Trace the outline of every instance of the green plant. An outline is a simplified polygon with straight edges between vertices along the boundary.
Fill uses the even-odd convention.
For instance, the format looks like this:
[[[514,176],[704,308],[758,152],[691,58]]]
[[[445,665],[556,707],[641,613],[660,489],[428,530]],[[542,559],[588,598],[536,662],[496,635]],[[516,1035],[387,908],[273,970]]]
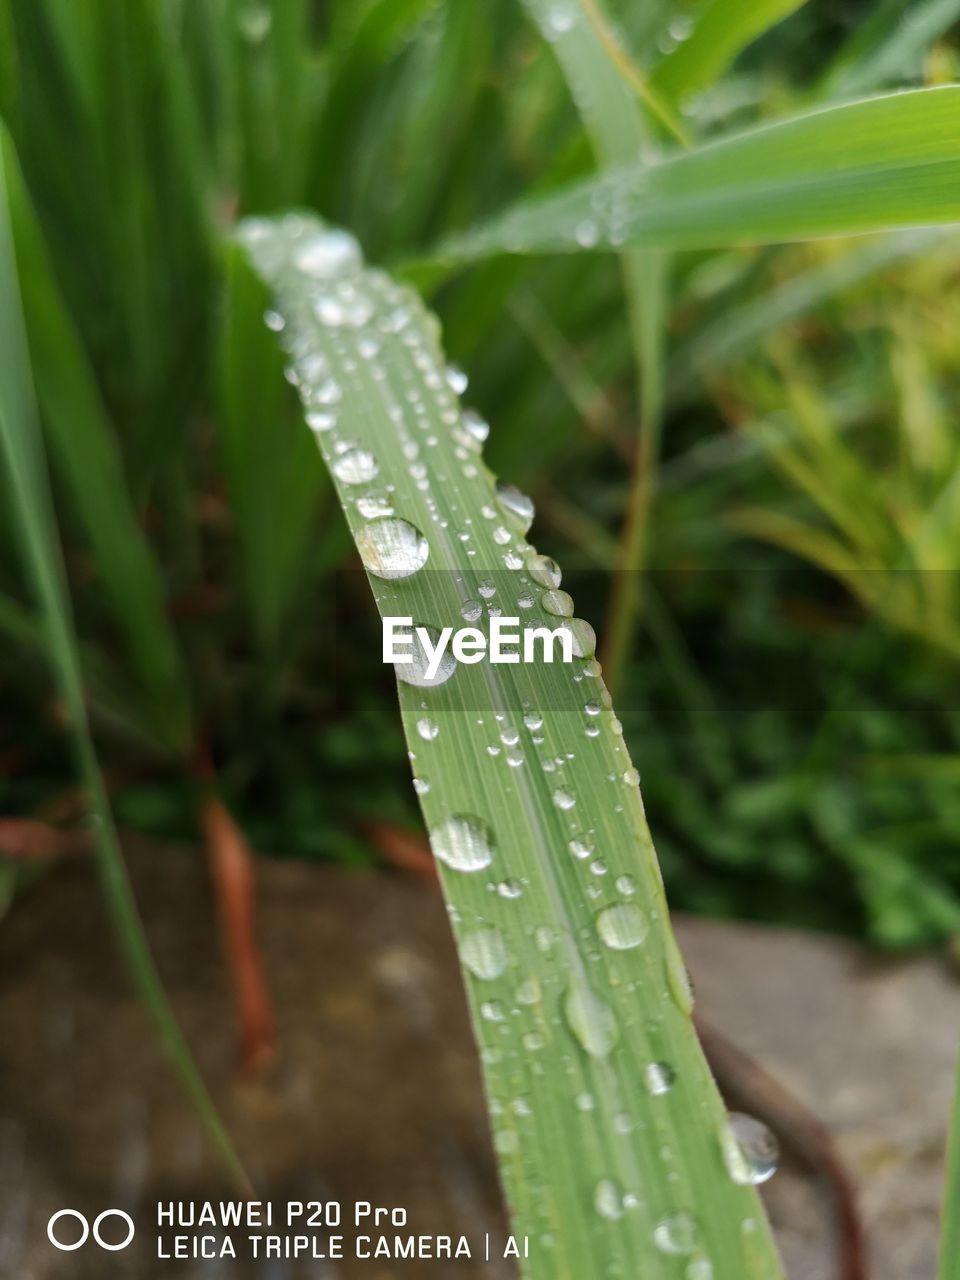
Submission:
[[[384,744],[375,769],[332,711],[332,627],[333,577],[347,546],[328,479],[281,376],[281,357],[260,322],[264,292],[226,241],[235,216],[306,206],[353,231],[369,254],[420,283],[443,320],[446,350],[470,362],[477,399],[498,425],[488,456],[501,474],[537,485],[545,531],[588,563],[622,568],[605,634],[618,686],[630,688],[638,619],[654,639],[688,712],[708,798],[675,791],[672,807],[721,869],[737,864],[734,826],[766,807],[801,808],[806,777],[732,789],[735,753],[666,602],[638,571],[691,544],[669,539],[663,447],[672,467],[695,464],[675,438],[714,421],[730,396],[717,365],[755,350],[772,327],[830,306],[851,284],[927,254],[943,233],[913,226],[956,221],[958,90],[950,85],[832,106],[851,93],[953,78],[948,44],[932,46],[957,15],[957,4],[933,0],[902,35],[900,3],[879,3],[872,19],[836,43],[807,6],[711,0],[692,23],[683,7],[509,0],[335,0],[319,15],[303,0],[193,0],[188,4],[7,0],[0,7],[0,109],[4,118],[3,171],[16,267],[4,279],[7,314],[23,308],[27,345],[5,347],[4,447],[21,503],[0,532],[0,622],[18,658],[2,672],[40,762],[60,740],[37,680],[21,690],[18,661],[48,651],[68,691],[90,796],[103,799],[78,699],[84,693],[121,816],[182,835],[223,794],[260,843],[369,860],[348,822],[371,799],[401,824],[412,816],[392,785],[396,737],[370,663],[352,709]],[[599,1055],[615,1024],[582,994],[565,1002],[575,1024],[529,1126],[537,1141],[522,1142],[527,1065],[489,1064],[497,1094],[521,1106],[502,1119],[505,1170],[518,1208],[563,1213],[581,1275],[633,1245],[670,1276],[682,1265],[651,1242],[657,1222],[696,1207],[716,1277],[742,1278],[746,1245],[734,1229],[744,1212],[757,1222],[758,1275],[777,1271],[751,1192],[726,1179],[718,1155],[722,1118],[682,1007],[667,1004],[661,1041],[642,1028],[624,990],[604,990],[622,1040]],[[515,845],[521,898],[490,898],[471,877],[446,876],[463,914],[493,910],[507,950],[548,987],[547,956],[531,948],[523,928],[590,927],[586,955],[564,942],[565,988],[585,965],[600,984],[650,964],[660,995],[672,947],[637,796],[616,734],[600,738],[625,813],[601,816],[608,865],[634,877],[656,914],[643,947],[599,950],[578,863],[563,850],[564,819],[608,785],[600,765],[586,766],[574,809],[557,808],[539,774],[524,790],[530,809],[506,812],[487,783],[469,786],[460,768],[478,747],[440,691],[434,723],[457,750],[428,774],[427,815],[498,813],[497,850]],[[527,690],[475,681],[479,715],[527,738],[522,715],[568,717],[582,757],[593,744],[579,699],[545,668]],[[431,539],[418,480],[442,488],[428,458],[401,458],[390,423],[352,392],[342,412]],[[543,1113],[564,1095],[563,1066],[595,1079],[596,1113],[567,1111],[571,1134],[588,1136],[590,1161],[573,1171]],[[36,417],[21,391],[35,381],[80,645],[73,643],[36,448]],[[616,1134],[617,1115],[663,1124],[686,1172],[675,1202],[653,1146]],[[413,576],[408,588],[429,612],[456,612],[451,575],[470,567],[444,534],[441,578]],[[929,878],[908,926],[943,931],[955,917],[956,880]],[[776,246],[781,240],[907,227],[890,240],[815,254]],[[290,327],[337,361],[336,325],[319,333],[299,305],[304,286],[283,275]],[[435,457],[478,469],[443,496],[480,507],[487,472],[443,437]],[[715,492],[705,486],[679,513],[704,546],[717,527]],[[850,880],[866,902],[893,861],[863,846]],[[648,1099],[639,1068],[664,1061],[678,1073],[674,1088]],[[634,1214],[616,1199],[645,1164],[655,1187]],[[401,690],[413,751],[428,759],[432,740],[416,729],[419,695]],[[411,329],[434,365],[439,358],[429,321],[405,294]],[[559,994],[521,1010],[557,1037]],[[405,376],[406,348],[390,334],[383,386]],[[507,773],[507,742],[483,774],[533,780],[533,758]],[[539,31],[554,47],[587,126],[588,145]],[[43,787],[4,783],[6,804],[31,809]],[[839,50],[812,74],[792,74],[802,49]],[[113,894],[119,922],[140,961],[126,894]],[[502,523],[517,556],[524,532],[508,497]],[[481,968],[503,958],[489,934],[471,953]],[[103,826],[100,859],[120,884],[109,824]],[[691,1124],[686,1088],[705,1099],[710,1123]],[[552,1186],[534,1152],[570,1173],[570,1186]],[[497,1021],[476,1004],[481,1037],[495,1040]],[[16,531],[31,538],[22,563],[13,551]],[[791,394],[805,395],[804,377],[790,373]],[[52,162],[69,145],[71,172]],[[685,1259],[707,1275],[708,1254]],[[367,274],[363,288],[395,287]],[[565,475],[573,502],[554,492]]]

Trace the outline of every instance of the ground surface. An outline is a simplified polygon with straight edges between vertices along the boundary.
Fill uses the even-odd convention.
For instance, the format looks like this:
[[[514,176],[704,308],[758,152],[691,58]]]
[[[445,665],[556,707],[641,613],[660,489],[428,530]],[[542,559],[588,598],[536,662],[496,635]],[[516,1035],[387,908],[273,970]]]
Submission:
[[[282,1057],[268,1079],[255,1086],[236,1082],[230,1013],[201,860],[187,852],[133,845],[130,859],[149,932],[176,1010],[255,1178],[273,1199],[366,1199],[408,1206],[413,1231],[472,1234],[504,1231],[469,1030],[442,906],[432,890],[400,877],[351,874],[294,862],[261,865],[262,931],[280,1022]],[[0,1279],[63,1280],[244,1277],[378,1280],[392,1276],[508,1277],[509,1267],[460,1264],[272,1264],[246,1271],[235,1263],[159,1265],[145,1260],[144,1245],[154,1246],[148,1218],[132,1249],[113,1255],[88,1247],[71,1254],[55,1252],[44,1237],[48,1215],[66,1205],[93,1213],[110,1203],[141,1214],[159,1198],[205,1197],[218,1192],[204,1144],[176,1092],[114,951],[91,869],[79,861],[53,871],[0,927]],[[881,962],[840,941],[689,919],[679,926],[703,1015],[771,1070],[830,1125],[857,1180],[872,1236],[873,1280],[932,1280],[935,1270],[936,1210],[960,1003],[960,989],[936,960]],[[789,1158],[767,1191],[791,1280],[834,1280],[831,1201],[821,1186]]]

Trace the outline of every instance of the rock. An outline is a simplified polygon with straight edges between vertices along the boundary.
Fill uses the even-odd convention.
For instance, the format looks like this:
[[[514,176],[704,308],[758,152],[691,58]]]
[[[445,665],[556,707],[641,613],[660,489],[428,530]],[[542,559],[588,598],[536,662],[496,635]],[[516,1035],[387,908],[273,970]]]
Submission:
[[[177,1015],[252,1175],[269,1198],[366,1200],[409,1208],[411,1230],[424,1234],[505,1232],[484,1114],[479,1075],[445,914],[438,896],[417,881],[266,860],[259,864],[261,932],[279,1023],[281,1058],[256,1085],[237,1081],[230,997],[219,956],[204,865],[198,854],[133,841],[127,851],[147,931]],[[183,1103],[115,947],[90,864],[63,862],[17,904],[0,932],[0,1275],[26,1280],[181,1277],[341,1277],[362,1280],[413,1274],[410,1264],[355,1263],[259,1266],[147,1262],[148,1230],[124,1253],[58,1253],[46,1242],[46,1219],[68,1205],[91,1215],[109,1204],[130,1210],[156,1200],[230,1195],[192,1115]],[[874,1240],[875,1280],[930,1280],[934,1273],[935,1224],[954,1047],[956,987],[932,959],[882,963],[844,942],[733,924],[684,919],[679,928],[704,1016],[783,1080],[831,1128],[858,1181]],[[790,1274],[798,1280],[832,1280],[831,1205],[821,1186],[788,1158],[767,1195]],[[508,1264],[419,1263],[431,1277],[507,1279]]]

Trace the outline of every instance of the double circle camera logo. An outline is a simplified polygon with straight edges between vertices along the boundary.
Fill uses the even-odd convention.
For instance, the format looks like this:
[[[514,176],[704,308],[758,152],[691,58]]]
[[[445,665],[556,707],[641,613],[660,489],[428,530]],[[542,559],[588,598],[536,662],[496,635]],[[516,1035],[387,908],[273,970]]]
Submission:
[[[47,1224],[47,1235],[50,1242],[56,1249],[71,1252],[80,1248],[86,1243],[92,1231],[93,1238],[102,1249],[112,1252],[121,1251],[130,1245],[135,1233],[135,1227],[132,1218],[122,1210],[114,1208],[106,1209],[97,1215],[92,1225],[84,1215],[77,1210],[66,1208],[58,1211],[52,1215]],[[112,1243],[104,1239],[101,1228],[106,1221],[114,1216],[126,1224],[127,1235],[120,1243]],[[75,1219],[81,1229],[79,1239],[63,1242],[58,1231],[58,1224],[64,1219]],[[73,1235],[73,1231],[67,1231],[68,1236]]]

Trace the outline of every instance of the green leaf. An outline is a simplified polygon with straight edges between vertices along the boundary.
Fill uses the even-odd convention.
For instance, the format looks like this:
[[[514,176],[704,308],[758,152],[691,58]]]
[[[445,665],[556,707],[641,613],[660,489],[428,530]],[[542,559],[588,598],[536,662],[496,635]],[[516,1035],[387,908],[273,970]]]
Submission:
[[[241,551],[240,564],[247,606],[262,655],[275,661],[284,649],[290,612],[312,557],[316,566],[325,555],[317,537],[318,520],[331,488],[310,437],[299,428],[294,399],[284,379],[281,356],[264,326],[263,316],[270,297],[236,246],[229,253],[227,307],[220,350],[218,434]]]
[[[240,1183],[245,1181],[242,1169],[172,1014],[148,948],[123,860],[88,724],[80,664],[49,487],[18,284],[5,166],[0,165],[0,450],[23,548],[24,563],[42,611],[50,660],[67,710],[79,773],[85,787],[95,839],[98,868],[126,963],[170,1058],[184,1092],[196,1110],[225,1165]]]
[[[817,85],[818,95],[823,97],[864,93],[901,78],[913,78],[919,74],[924,56],[934,41],[960,17],[960,2],[956,0],[887,0],[874,6],[864,21],[857,25],[852,36],[843,46]]]
[[[190,737],[190,714],[187,682],[167,613],[162,579],[133,509],[113,431],[107,419],[96,382],[57,285],[43,239],[25,189],[10,137],[0,124],[0,166],[3,170],[30,356],[54,462],[63,475],[91,543],[101,582],[142,691],[141,712],[157,739],[169,749],[185,751]]]
[[[708,248],[734,244],[783,241],[953,222],[960,219],[960,87],[950,86],[883,96],[818,111],[731,136],[651,166],[632,166],[570,187],[536,202],[522,203],[494,221],[441,246],[438,256],[450,265],[500,253],[577,252],[593,245],[607,250],[631,243],[672,248]]]
[[[638,439],[626,512],[623,544],[617,555],[618,572],[612,594],[609,635],[605,656],[608,682],[615,690],[636,630],[640,574],[645,557],[653,478],[658,460],[663,406],[663,372],[666,320],[669,310],[669,257],[658,250],[626,247],[621,252],[620,261],[638,389]],[[558,28],[553,0],[525,0],[525,4],[556,52],[590,136],[598,161],[607,168],[627,163],[640,155],[651,140],[639,103],[594,27],[607,21],[597,5],[591,6],[596,16],[592,24],[579,6],[569,10],[569,19]],[[608,41],[618,41],[615,32],[606,31]]]
[[[708,0],[696,10],[696,19],[691,33],[663,58],[650,77],[651,87],[676,105],[687,96],[711,84],[720,77],[741,50],[771,27],[799,8],[806,0]]]
[[[712,1265],[713,1280],[773,1280],[782,1275],[756,1191],[732,1179],[725,1166],[726,1116],[693,1029],[689,988],[672,932],[635,774],[595,660],[589,624],[572,619],[580,655],[572,664],[459,665],[432,688],[399,681],[401,711],[422,805],[453,921],[482,1057],[501,1171],[518,1230],[532,1239],[523,1274],[537,1280],[576,1280],[618,1272],[651,1280],[676,1280],[680,1267]],[[522,495],[496,487],[479,449],[480,428],[463,414],[440,349],[437,323],[416,296],[379,271],[363,269],[356,245],[314,219],[294,215],[281,221],[249,220],[241,233],[285,320],[282,339],[382,614],[438,628],[473,620],[487,632],[494,607],[530,626],[555,627],[570,603],[551,592],[561,575],[525,541],[530,511]]]

